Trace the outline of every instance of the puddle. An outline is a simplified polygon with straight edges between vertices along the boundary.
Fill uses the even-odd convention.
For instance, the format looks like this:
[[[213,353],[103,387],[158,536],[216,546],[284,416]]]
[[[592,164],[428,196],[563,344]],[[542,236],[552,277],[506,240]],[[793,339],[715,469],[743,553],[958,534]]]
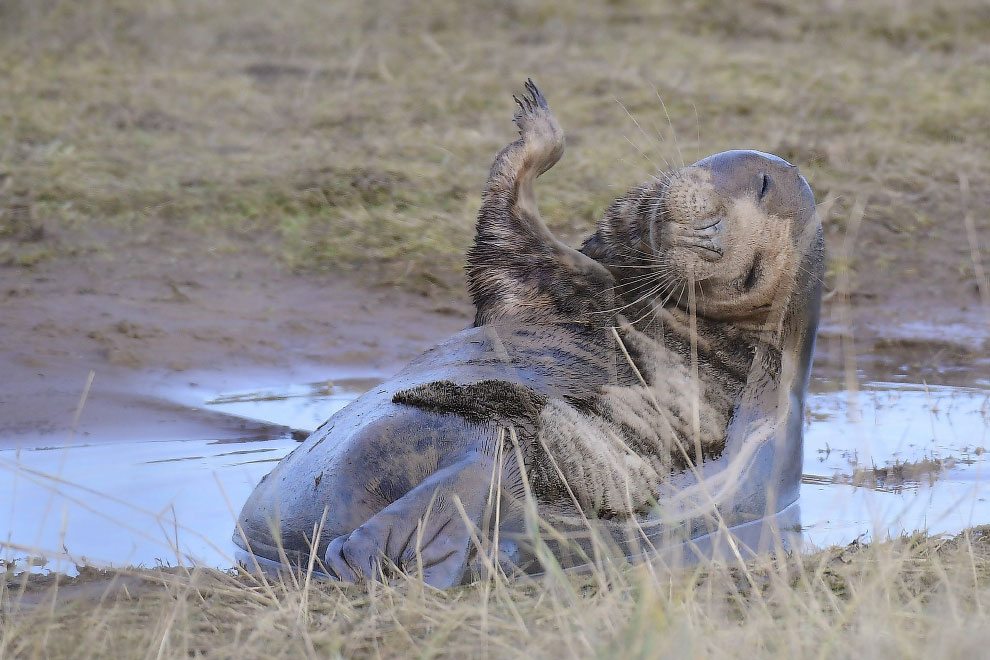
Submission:
[[[140,432],[81,435],[61,444],[47,436],[41,444],[35,436],[5,437],[0,445],[0,545],[0,560],[44,556],[49,562],[32,570],[51,570],[74,574],[76,563],[123,565],[200,564],[223,568],[234,564],[230,538],[236,513],[260,479],[312,429],[380,380],[360,378],[325,381],[282,388],[209,393],[197,386],[179,392],[169,391],[191,416],[209,412],[208,419],[263,421],[263,425],[247,425],[251,434],[221,433],[219,429],[237,424],[217,424],[217,435],[208,437],[132,440]]]
[[[276,432],[134,441],[122,433],[110,438],[88,437],[60,443],[49,437],[44,445],[12,437],[0,446],[0,560],[41,555],[50,559],[44,569],[74,573],[74,563],[125,565],[195,563],[225,568],[233,564],[230,537],[234,516],[256,483],[310,430],[380,380],[355,377],[280,387],[208,392],[197,386],[172,395],[190,411],[266,423]],[[814,380],[808,401],[804,470],[800,508],[805,540],[814,547],[925,529],[932,533],[951,533],[971,525],[990,522],[990,485],[984,464],[990,442],[990,388],[927,386],[907,383],[868,383],[852,394],[831,380]]]
[[[862,385],[858,392],[837,391],[829,381],[814,381],[808,401],[808,417],[805,431],[804,474],[801,496],[802,525],[806,541],[819,546],[923,530],[934,534],[956,532],[967,526],[990,523],[990,476],[986,450],[990,445],[990,389],[880,382]]]
[[[204,407],[236,416],[284,426],[293,430],[296,439],[302,440],[330,416],[362,393],[380,383],[382,379],[365,377],[328,380],[300,385],[291,385],[282,388],[226,393],[204,401]]]
[[[229,539],[233,509],[237,509],[264,474],[297,443],[290,436],[252,442],[250,451],[230,452],[231,445],[209,439],[82,445],[53,450],[0,451],[0,502],[0,529],[6,530],[8,543],[15,544],[13,556],[21,556],[18,546],[52,559],[48,569],[72,572],[73,563],[153,566],[159,564],[200,563],[219,567],[232,565]],[[64,554],[72,561],[54,559]]]

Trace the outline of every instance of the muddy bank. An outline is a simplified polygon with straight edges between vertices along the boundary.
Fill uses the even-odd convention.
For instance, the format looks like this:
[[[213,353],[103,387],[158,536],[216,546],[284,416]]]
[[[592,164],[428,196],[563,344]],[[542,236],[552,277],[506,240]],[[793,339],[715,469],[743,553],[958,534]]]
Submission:
[[[401,286],[368,285],[355,271],[344,275],[300,275],[283,270],[255,251],[218,256],[193,250],[165,252],[130,244],[109,254],[65,259],[28,268],[0,268],[0,415],[0,444],[9,435],[65,433],[72,425],[91,372],[94,376],[76,425],[80,433],[124,427],[158,433],[173,425],[176,436],[189,432],[182,424],[230,425],[219,419],[177,422],[181,411],[153,396],[168,387],[197,386],[229,392],[256,374],[271,385],[314,382],[342,373],[352,376],[386,377],[419,352],[470,323],[472,310],[463,290],[443,288],[416,294]],[[815,363],[815,375],[844,379],[851,369],[859,377],[878,380],[907,378],[915,382],[970,384],[990,381],[990,323],[987,311],[966,297],[918,302],[909,298],[854,302],[850,308],[835,297],[825,304]],[[230,433],[254,432],[235,423]]]
[[[404,287],[369,286],[357,275],[298,275],[280,269],[257,253],[194,258],[137,247],[124,259],[68,259],[28,269],[0,267],[0,487],[14,499],[10,526],[0,540],[8,556],[45,555],[51,562],[43,570],[72,571],[77,563],[232,565],[229,537],[235,512],[261,477],[305,435],[339,408],[429,346],[469,324],[472,313],[463,293],[440,289],[427,296]],[[984,496],[976,487],[986,445],[986,394],[990,376],[979,311],[948,300],[938,309],[893,298],[880,305],[844,307],[834,301],[825,306],[809,409],[802,504],[812,543],[844,542],[871,527],[874,509],[913,511],[902,527],[907,532],[924,525],[928,513],[942,521],[960,496],[976,502],[965,517],[946,522],[948,531],[983,522]],[[922,477],[905,474],[904,463],[937,465],[925,491]],[[888,488],[894,476],[908,487]]]
[[[260,255],[176,259],[146,249],[109,259],[70,259],[32,269],[0,268],[0,444],[6,436],[32,434],[40,437],[66,433],[74,424],[78,433],[107,435],[123,429],[165,437],[190,437],[205,426],[225,435],[264,433],[264,429],[219,415],[192,414],[158,394],[170,388],[199,387],[223,391],[260,373],[269,384],[316,381],[344,371],[351,375],[386,376],[441,337],[457,331],[470,322],[469,310],[463,299],[435,299],[387,288],[363,286],[358,275],[346,278],[298,276],[279,269]]]

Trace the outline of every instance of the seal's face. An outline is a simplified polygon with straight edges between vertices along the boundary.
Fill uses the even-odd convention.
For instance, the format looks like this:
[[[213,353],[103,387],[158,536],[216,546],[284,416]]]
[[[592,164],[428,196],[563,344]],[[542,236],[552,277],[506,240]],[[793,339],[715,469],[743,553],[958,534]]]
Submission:
[[[709,317],[760,322],[778,305],[785,305],[796,280],[809,227],[817,226],[813,194],[796,167],[775,156],[755,151],[727,151],[706,158],[673,174],[664,189],[647,237],[659,269],[671,282],[693,282],[697,284],[697,311]]]

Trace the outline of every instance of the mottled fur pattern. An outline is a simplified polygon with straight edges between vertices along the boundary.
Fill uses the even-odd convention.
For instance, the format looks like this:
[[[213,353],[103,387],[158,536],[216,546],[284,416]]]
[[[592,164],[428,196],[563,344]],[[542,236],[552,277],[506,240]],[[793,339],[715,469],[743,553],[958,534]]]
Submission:
[[[479,423],[495,421],[505,426],[512,425],[536,430],[537,416],[550,399],[546,396],[520,384],[497,380],[486,380],[480,382],[460,385],[449,381],[435,381],[397,392],[392,399],[394,403],[416,406],[428,411],[445,414],[457,414],[472,422]]]
[[[557,459],[560,470],[582,508],[603,517],[623,516],[644,511],[655,503],[661,483],[673,472],[678,472],[698,463],[695,438],[702,451],[702,461],[717,458],[724,448],[726,430],[745,383],[745,373],[741,379],[725,369],[718,350],[705,354],[698,378],[694,378],[690,369],[690,355],[685,353],[679,340],[669,347],[628,326],[622,329],[621,338],[645,383],[604,386],[586,400],[563,402],[552,400],[540,415],[540,439]]]
[[[649,509],[668,475],[722,454],[733,412],[741,400],[756,354],[761,355],[763,373],[772,380],[779,376],[782,326],[804,247],[793,236],[794,222],[806,209],[793,208],[793,199],[774,199],[774,184],[790,174],[786,168],[755,180],[750,161],[737,169],[691,166],[640,185],[613,203],[579,253],[560,242],[549,231],[539,215],[533,186],[536,177],[554,165],[563,153],[564,136],[541,93],[530,81],[515,118],[521,136],[500,153],[493,164],[478,217],[476,238],[467,258],[468,285],[476,306],[476,325],[526,324],[538,335],[540,328],[563,324],[591,329],[615,328],[621,341],[601,347],[619,362],[626,362],[637,378],[590,388],[581,395],[547,399],[540,407],[533,434],[529,432],[530,418],[523,422],[526,465],[541,501],[572,498],[584,509],[605,517],[629,515]],[[452,394],[439,383],[415,396],[397,395],[396,401],[435,410],[450,405]],[[491,417],[507,427],[517,423],[494,411]],[[501,389],[500,400],[517,391]]]
[[[468,287],[476,307],[476,325],[512,320],[535,323],[562,322],[604,327],[609,325],[602,312],[612,306],[613,278],[602,265],[557,240],[547,228],[539,214],[533,188],[535,178],[554,165],[564,152],[564,135],[541,93],[530,80],[525,97],[516,100],[520,108],[515,117],[521,136],[498,155],[492,167],[477,220],[475,241],[467,256]]]

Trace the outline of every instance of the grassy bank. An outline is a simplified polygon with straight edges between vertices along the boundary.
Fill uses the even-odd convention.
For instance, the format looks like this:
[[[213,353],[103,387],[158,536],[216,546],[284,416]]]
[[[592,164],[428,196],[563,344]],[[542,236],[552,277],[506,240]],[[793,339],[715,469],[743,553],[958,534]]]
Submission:
[[[528,583],[500,580],[438,593],[411,579],[391,586],[341,587],[319,582],[288,584],[207,571],[135,570],[103,573],[91,571],[60,585],[27,585],[17,576],[0,581],[0,653],[3,657],[312,658],[482,658],[678,658],[699,657],[792,658],[876,657],[923,658],[969,658],[983,655],[990,639],[985,623],[990,597],[990,531],[979,527],[951,539],[913,537],[867,546],[855,544],[814,554],[752,560],[744,564],[704,564],[689,570],[639,566],[598,571],[586,576],[550,576]]]
[[[482,184],[493,155],[513,136],[511,95],[529,75],[540,82],[568,134],[568,153],[538,186],[543,213],[554,232],[576,245],[612,199],[655,172],[738,146],[772,151],[798,164],[816,191],[830,246],[828,289],[843,275],[838,300],[923,299],[979,304],[979,264],[990,245],[990,75],[990,10],[982,0],[937,0],[683,1],[616,0],[586,5],[534,1],[421,3],[282,1],[0,0],[0,264],[13,280],[58,259],[125,260],[130,245],[193,257],[223,258],[253,250],[300,271],[354,272],[415,288],[458,285]],[[616,657],[974,657],[990,645],[985,619],[990,600],[990,531],[978,529],[949,540],[924,537],[697,568],[628,567],[522,582],[497,580],[438,594],[414,580],[388,586],[341,587],[319,582],[283,584],[213,571],[124,569],[43,580],[0,572],[0,657],[212,657]],[[54,316],[33,328],[99,339]],[[27,346],[25,364],[55,380],[59,368],[31,362]],[[44,356],[60,366],[78,353],[75,347]],[[126,314],[157,297],[126,298]],[[87,289],[65,277],[64,288],[87,296]],[[856,373],[846,346],[842,355],[852,383]],[[164,274],[175,298],[189,298]],[[99,324],[128,330],[116,316]],[[309,333],[335,334],[313,321]],[[956,362],[970,366],[976,358],[963,352]]]
[[[98,254],[122,236],[176,250],[212,249],[217,253],[259,244],[292,266],[307,269],[371,268],[408,282],[458,277],[487,168],[498,149],[513,137],[511,94],[530,74],[543,85],[568,134],[569,154],[540,187],[544,214],[555,231],[577,243],[611,199],[654,172],[727,148],[749,147],[772,151],[800,165],[816,190],[830,235],[841,233],[856,201],[866,204],[855,255],[831,264],[831,275],[848,267],[860,275],[862,295],[874,295],[908,279],[914,288],[955,296],[976,285],[971,247],[990,244],[990,183],[987,54],[990,14],[980,0],[786,3],[775,0],[679,2],[621,0],[584,6],[521,0],[509,3],[418,2],[398,10],[388,3],[297,0],[276,3],[182,0],[151,5],[125,0],[86,2],[15,0],[0,6],[0,262],[23,266],[70,254]],[[974,240],[963,240],[966,210],[974,219]]]

